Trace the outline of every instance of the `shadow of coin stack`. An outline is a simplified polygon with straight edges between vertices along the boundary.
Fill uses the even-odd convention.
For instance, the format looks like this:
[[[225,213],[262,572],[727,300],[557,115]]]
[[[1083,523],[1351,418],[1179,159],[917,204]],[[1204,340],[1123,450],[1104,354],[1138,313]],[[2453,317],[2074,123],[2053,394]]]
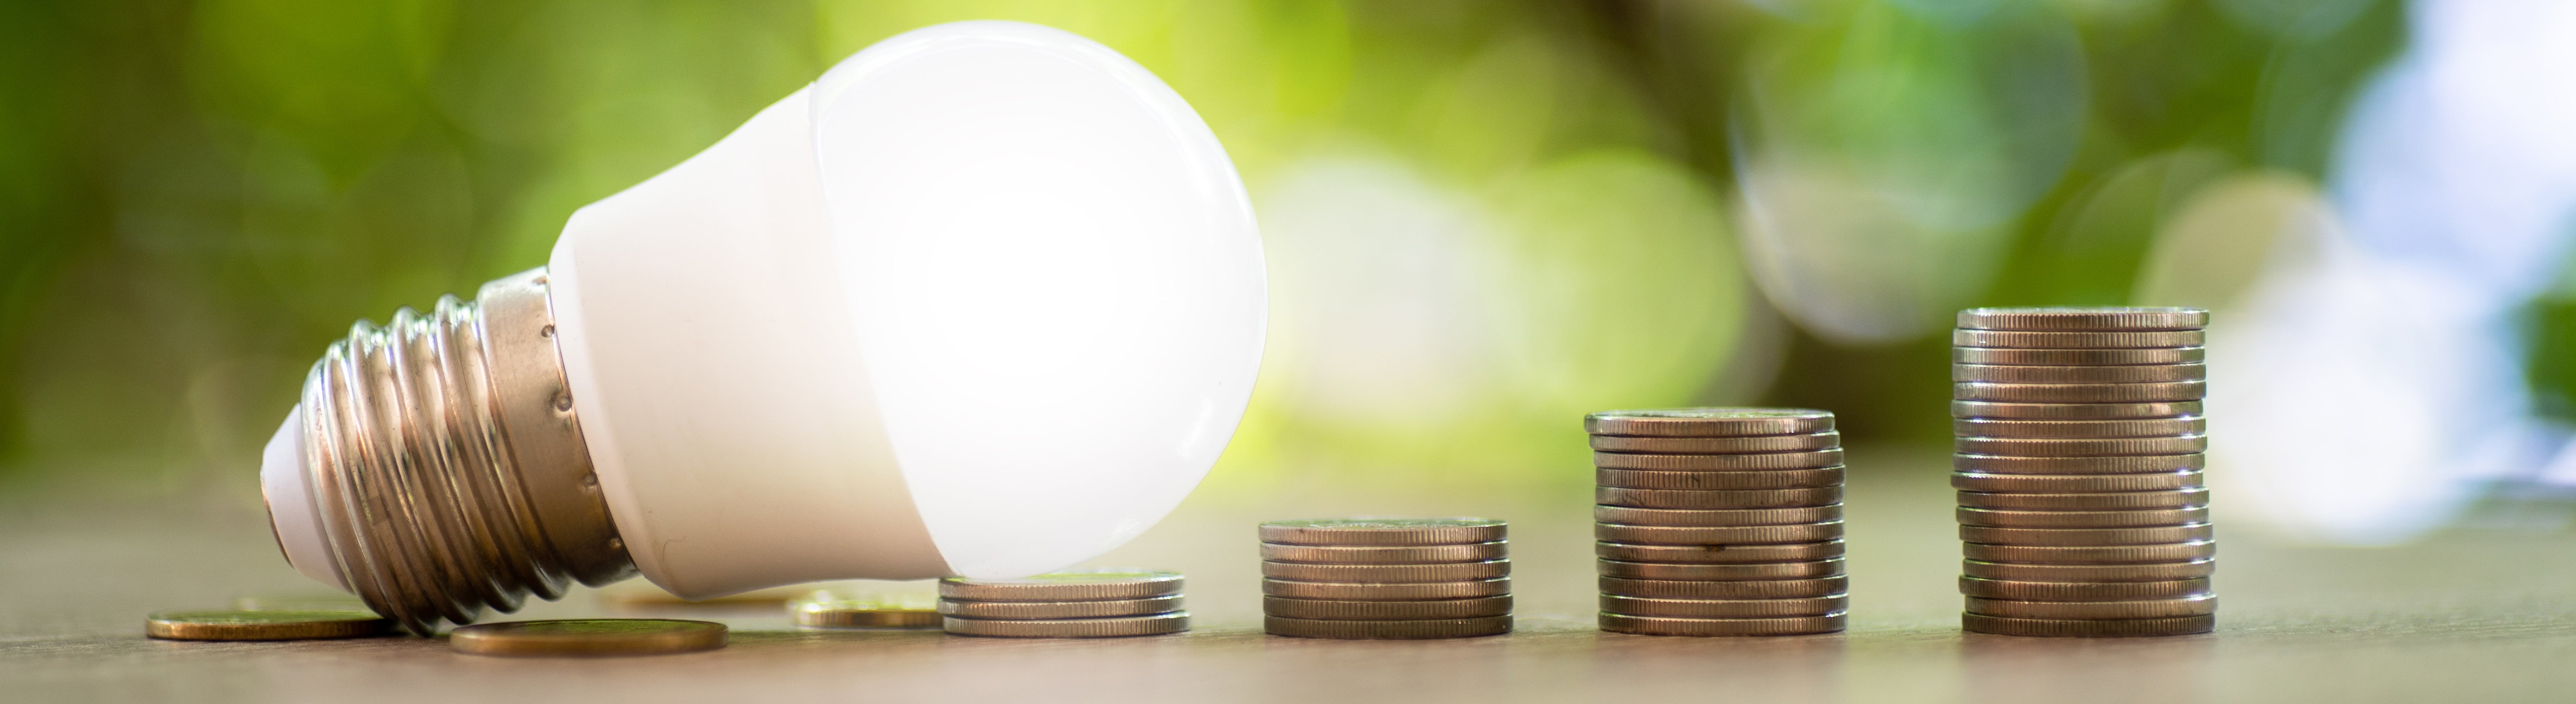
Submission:
[[[1832,413],[1806,409],[1700,408],[1596,413],[1585,417],[1596,464],[1596,534],[1600,592],[1599,628],[1606,631],[1646,635],[1695,636],[1797,635],[1843,631],[1847,604],[1841,503],[1845,469]]]
[[[1513,624],[1505,522],[1478,518],[1437,518],[1433,519],[1341,519],[1274,521],[1259,525],[1266,632],[1273,635],[1338,639],[1428,639],[1496,635],[1511,632]]]
[[[1965,559],[1961,583],[1965,631],[2024,636],[2112,637],[2192,634],[2213,631],[2215,602],[2209,579],[2215,550],[2202,477],[2207,439],[2201,401],[2205,390],[2203,310],[2171,308],[2003,308],[1963,310],[1954,333],[1954,484]]]
[[[1183,609],[1182,574],[1159,571],[1101,571],[1047,574],[1017,579],[982,580],[951,577],[940,581],[938,609],[946,633],[975,636],[1037,638],[1081,638],[1161,635],[1189,631],[1189,613]]]

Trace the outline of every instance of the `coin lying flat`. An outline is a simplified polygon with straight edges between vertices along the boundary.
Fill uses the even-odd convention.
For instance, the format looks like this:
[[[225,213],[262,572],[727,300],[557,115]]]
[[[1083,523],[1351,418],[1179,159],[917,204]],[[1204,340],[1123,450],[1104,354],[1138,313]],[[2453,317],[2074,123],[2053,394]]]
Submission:
[[[1507,576],[1493,579],[1422,583],[1341,583],[1264,579],[1262,583],[1262,594],[1269,597],[1347,601],[1372,600],[1383,601],[1430,600],[1462,599],[1506,595],[1510,593],[1510,580]]]
[[[2154,582],[2129,582],[2075,583],[1998,580],[1963,576],[1958,579],[1963,596],[1982,598],[2021,601],[2132,601],[2197,597],[2211,594],[2209,579],[2200,578]]]
[[[2013,618],[2051,619],[2130,619],[2171,618],[2214,614],[2217,604],[2216,596],[2205,595],[2187,598],[2129,601],[2067,602],[2015,601],[1967,597],[1965,612],[1980,615]]]
[[[1965,400],[1955,400],[1950,404],[1953,418],[1973,418],[2039,420],[2100,420],[2168,418],[2203,415],[2203,402],[2196,400],[2157,402],[2112,403],[2023,403]]]
[[[1443,620],[1509,616],[1512,610],[1512,596],[1503,596],[1431,601],[1313,600],[1273,597],[1265,597],[1262,602],[1265,615],[1285,618],[1324,620]]]
[[[2183,562],[2213,558],[2216,552],[2214,541],[2200,541],[2139,545],[2097,546],[2030,546],[1963,543],[1963,557],[1973,560],[2035,564],[2083,564]]]
[[[1965,526],[2032,528],[2106,528],[2174,526],[2208,522],[2208,508],[2130,510],[2126,511],[2036,511],[1966,508],[1955,509],[1958,523]]]
[[[1956,451],[1963,454],[2029,457],[2166,456],[2204,452],[2208,445],[2207,435],[2187,436],[2092,439],[1955,437],[1954,442]]]
[[[1593,450],[1608,452],[1689,454],[1738,454],[1815,451],[1841,447],[1839,432],[1827,431],[1822,433],[1741,437],[1653,437],[1594,435],[1590,437],[1590,445]]]
[[[1358,583],[1412,583],[1481,580],[1508,576],[1510,564],[1508,558],[1479,562],[1403,565],[1346,565],[1274,562],[1263,561],[1261,567],[1263,577],[1293,581]]]
[[[2199,415],[2172,418],[2101,420],[2026,420],[1963,418],[1952,421],[1956,436],[2002,438],[2055,438],[2072,439],[2135,438],[2205,434],[2207,420]]]
[[[1960,329],[1953,332],[1952,343],[1961,347],[2055,349],[2144,348],[2197,347],[2204,345],[2205,335],[2200,330],[2137,332],[2061,332],[2005,331]]]
[[[1819,433],[1834,429],[1834,415],[1828,411],[1785,408],[1685,408],[1681,409],[1606,411],[1585,416],[1586,433],[1604,435],[1673,437],[1733,437]]]
[[[1957,499],[1960,506],[1978,508],[2035,510],[2126,510],[2206,507],[2210,495],[2205,487],[2173,490],[2088,493],[2009,493],[1957,491]]]
[[[1817,469],[1732,471],[1726,472],[1667,472],[1636,470],[1596,469],[1597,486],[1637,489],[1677,490],[1747,490],[1838,487],[1845,482],[1845,470],[1841,467]]]
[[[1507,556],[1507,541],[1440,545],[1390,546],[1319,546],[1264,543],[1260,548],[1261,559],[1271,561],[1334,564],[1407,564],[1477,562],[1499,559]]]
[[[1840,539],[1844,533],[1844,524],[1838,520],[1814,523],[1758,526],[1644,526],[1603,523],[1595,523],[1595,538],[1601,541],[1621,543],[1667,545],[1716,545],[1801,543]]]
[[[1970,577],[2003,580],[2048,582],[2150,582],[2209,577],[2216,571],[2214,558],[2177,562],[2128,564],[2032,564],[1971,560],[1963,560],[1963,574]]]
[[[2085,457],[2020,457],[1968,454],[1953,454],[1953,469],[1962,472],[2009,474],[2048,474],[2055,475],[2156,473],[2203,469],[2206,464],[2206,453]]]
[[[944,619],[943,628],[949,634],[992,637],[1043,638],[1084,638],[1145,636],[1178,633],[1189,630],[1189,615],[1186,610],[1152,615],[1105,618],[1015,620],[962,618],[951,616]]]
[[[2099,366],[2198,363],[2206,361],[2204,347],[2182,347],[2119,349],[2026,349],[1954,347],[1952,351],[1953,363],[1971,364],[2041,366]]]
[[[945,599],[938,602],[936,611],[939,615],[977,619],[1079,619],[1150,615],[1181,611],[1184,607],[1183,595],[1172,595],[1134,599],[1049,602],[1027,601],[977,601]]]
[[[799,626],[827,628],[873,628],[928,629],[941,627],[941,620],[936,599],[924,599],[918,602],[882,599],[815,599],[792,602],[788,609],[793,620]]]
[[[1765,580],[1806,579],[1844,575],[1844,561],[1841,557],[1822,560],[1795,562],[1734,564],[1689,564],[1634,562],[1611,560],[1597,560],[1599,575],[1605,577],[1640,580],[1681,581]]]
[[[2055,475],[2024,475],[1960,472],[1951,474],[1951,483],[1954,488],[1965,491],[2016,493],[2085,493],[2174,490],[2203,487],[2205,482],[2199,469],[2145,474]]]
[[[1953,364],[1952,376],[1953,382],[1982,382],[2024,384],[2118,384],[2204,381],[2206,377],[2205,364],[2186,364],[2107,366],[1985,365]]]
[[[1016,579],[981,580],[952,577],[939,580],[938,589],[940,597],[951,599],[989,601],[1065,601],[1137,599],[1182,593],[1183,576],[1174,572],[1151,571],[1147,572],[1082,572],[1046,574]]]
[[[1481,518],[1431,518],[1415,519],[1393,518],[1354,518],[1280,521],[1265,522],[1259,526],[1260,540],[1267,543],[1310,545],[1432,545],[1493,542],[1506,539],[1506,522]]]
[[[1987,616],[1976,614],[1963,614],[1962,629],[1972,632],[2002,635],[2049,637],[2139,637],[2185,635],[2207,633],[2214,630],[2215,615],[2151,619],[2083,620],[2028,619]]]
[[[2212,540],[2213,534],[2210,525],[2204,523],[2195,525],[2128,528],[2085,529],[2011,528],[1961,525],[1960,537],[1965,542],[2004,545],[2053,546],[2109,546],[2191,542]]]
[[[1599,487],[1596,491],[1596,503],[1605,505],[1673,509],[1731,509],[1808,507],[1838,504],[1842,498],[1841,487],[1826,487],[1795,489],[1733,490],[1664,490]]]
[[[1816,598],[1847,593],[1848,579],[1844,576],[1798,579],[1722,581],[1655,580],[1602,576],[1597,579],[1599,590],[1605,594],[1642,598],[1731,600]]]
[[[1641,635],[1676,636],[1767,636],[1833,633],[1843,631],[1846,626],[1846,616],[1840,613],[1817,616],[1743,619],[1709,619],[1627,615],[1604,612],[1598,616],[1599,628],[1604,631]]]
[[[368,611],[335,611],[275,610],[271,611],[164,611],[147,616],[145,632],[149,638],[174,640],[251,641],[325,639],[391,635],[396,627],[391,620]]]
[[[1452,619],[1415,620],[1330,620],[1289,618],[1266,616],[1264,620],[1265,632],[1281,636],[1332,639],[1435,639],[1499,635],[1512,631],[1512,620],[1510,616]]]
[[[2008,308],[1971,308],[1957,313],[1957,327],[1966,329],[2040,331],[2143,331],[2198,330],[2207,326],[2209,315],[2206,309],[2169,307],[2012,307]]]
[[[1595,506],[1595,520],[1600,523],[1655,526],[1743,526],[1805,524],[1841,520],[1842,508],[1839,504],[1819,507],[1759,509],[1657,509],[1611,506]]]
[[[2199,400],[2206,395],[2206,381],[2153,383],[2063,384],[1964,382],[1953,383],[1954,398],[1960,400],[2020,403],[2125,403]]]
[[[449,638],[451,649],[463,653],[500,656],[545,656],[568,657],[648,655],[694,652],[723,648],[727,643],[728,630],[724,625],[707,621],[651,619],[574,619],[507,622],[469,625],[454,629]]]
[[[1844,556],[1845,545],[1841,540],[1804,543],[1772,544],[1657,545],[1610,542],[1596,542],[1596,557],[1617,561],[1704,564],[1737,563],[1771,563],[1819,560]]]
[[[1791,452],[1724,455],[1657,454],[1595,452],[1593,456],[1596,468],[1662,471],[1739,471],[1836,468],[1843,464],[1843,450],[1833,449],[1808,452]]]
[[[1729,600],[1639,598],[1608,594],[1599,596],[1600,612],[1632,616],[1695,618],[1725,618],[1729,619],[1822,616],[1846,611],[1849,601],[1846,595],[1804,598]]]

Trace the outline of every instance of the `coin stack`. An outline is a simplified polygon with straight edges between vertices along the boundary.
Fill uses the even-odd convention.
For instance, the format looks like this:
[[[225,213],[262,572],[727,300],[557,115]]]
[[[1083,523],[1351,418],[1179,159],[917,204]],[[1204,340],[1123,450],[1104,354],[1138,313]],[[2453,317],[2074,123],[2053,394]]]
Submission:
[[[1643,635],[1696,636],[1795,635],[1843,631],[1847,604],[1841,503],[1845,469],[1832,413],[1807,409],[1696,408],[1594,413],[1585,418],[1596,463],[1596,528],[1602,630]]]
[[[1426,639],[1495,635],[1511,632],[1513,624],[1505,522],[1479,518],[1439,518],[1435,519],[1339,519],[1277,521],[1260,524],[1265,630],[1272,635],[1341,639]]]
[[[951,577],[940,581],[937,609],[943,617],[943,629],[950,634],[991,637],[1066,638],[1141,636],[1177,633],[1189,630],[1189,613],[1183,610],[1182,574],[1159,571],[1103,571],[1047,574],[1027,578],[986,580]]]
[[[2205,461],[2203,310],[2175,308],[2000,308],[1961,311],[1954,337],[1954,484],[1966,561],[1960,582],[1965,601],[1963,629],[2007,635],[2100,637],[2194,634],[2214,630],[2215,599],[2211,589],[2214,549],[2202,473]]]

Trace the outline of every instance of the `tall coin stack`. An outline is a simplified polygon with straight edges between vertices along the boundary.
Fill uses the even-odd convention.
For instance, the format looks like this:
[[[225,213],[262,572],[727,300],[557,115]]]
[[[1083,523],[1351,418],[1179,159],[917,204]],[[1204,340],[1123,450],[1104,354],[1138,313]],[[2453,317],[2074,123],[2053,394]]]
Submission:
[[[1845,470],[1832,413],[1805,409],[1697,408],[1593,413],[1585,418],[1596,465],[1596,551],[1600,573],[1600,629],[1622,633],[1677,636],[1795,635],[1843,631],[1847,604],[1841,501]]]
[[[1260,524],[1265,630],[1272,635],[1341,639],[1426,639],[1495,635],[1511,632],[1513,624],[1505,522],[1478,518],[1342,519],[1277,521]]]
[[[944,630],[951,634],[994,637],[1063,638],[1144,636],[1189,631],[1189,613],[1183,609],[1182,574],[1158,571],[1103,571],[1049,574],[1019,579],[980,580],[953,577],[940,580],[938,609]]]
[[[1959,314],[1953,353],[1955,452],[1953,481],[1965,559],[1960,589],[1965,597],[1964,630],[2004,635],[2093,637],[2179,635],[2213,631],[2216,604],[2210,583],[2215,551],[2202,475],[2207,441],[2201,400],[2205,392],[2204,310],[2176,308],[1971,308]]]

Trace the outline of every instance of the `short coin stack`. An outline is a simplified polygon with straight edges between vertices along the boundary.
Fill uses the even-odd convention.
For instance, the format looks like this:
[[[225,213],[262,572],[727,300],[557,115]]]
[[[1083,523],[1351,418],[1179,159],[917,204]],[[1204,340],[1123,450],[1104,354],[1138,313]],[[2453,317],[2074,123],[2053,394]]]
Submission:
[[[1143,636],[1177,633],[1189,630],[1189,613],[1183,610],[1182,574],[1157,571],[1105,571],[1049,574],[1019,579],[982,580],[949,577],[940,581],[937,609],[943,617],[943,629],[950,634],[996,637],[1065,638]]]
[[[2207,311],[2175,308],[2005,308],[1962,311],[1954,335],[1954,484],[1966,560],[1960,583],[1965,602],[1962,627],[1971,632],[2031,636],[2147,636],[2203,633],[2214,629],[2215,599],[2210,587],[2214,550],[2202,474],[2207,443],[2201,400],[2205,390],[2203,334]]]
[[[1272,635],[1342,639],[1425,639],[1495,635],[1511,632],[1513,623],[1505,522],[1478,518],[1340,519],[1276,521],[1260,524],[1265,630]]]
[[[1600,629],[1621,633],[1679,636],[1795,635],[1843,631],[1847,604],[1841,501],[1845,470],[1832,413],[1805,409],[1697,408],[1593,413],[1585,418],[1596,462],[1596,551],[1600,573]]]

